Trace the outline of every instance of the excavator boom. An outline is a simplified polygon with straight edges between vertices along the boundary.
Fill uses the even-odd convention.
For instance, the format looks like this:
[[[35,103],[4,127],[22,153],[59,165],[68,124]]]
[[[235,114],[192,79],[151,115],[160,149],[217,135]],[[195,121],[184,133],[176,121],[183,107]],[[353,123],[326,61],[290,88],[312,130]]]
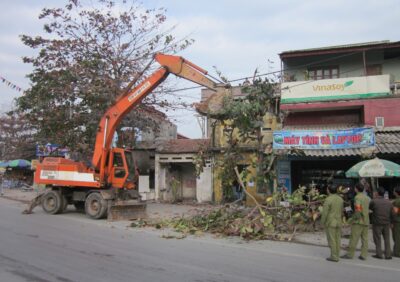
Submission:
[[[153,91],[157,86],[163,82],[170,73],[172,73],[179,77],[187,79],[212,90],[216,91],[218,85],[214,81],[207,77],[207,71],[179,56],[167,55],[159,53],[155,55],[155,60],[162,66],[158,70],[144,80],[137,86],[119,98],[114,105],[109,108],[102,118],[99,125],[92,161],[94,168],[100,172],[100,179],[104,181],[104,175],[103,170],[105,166],[106,157],[111,146],[112,139],[117,127],[127,113],[131,111],[134,107],[140,103],[143,98]]]

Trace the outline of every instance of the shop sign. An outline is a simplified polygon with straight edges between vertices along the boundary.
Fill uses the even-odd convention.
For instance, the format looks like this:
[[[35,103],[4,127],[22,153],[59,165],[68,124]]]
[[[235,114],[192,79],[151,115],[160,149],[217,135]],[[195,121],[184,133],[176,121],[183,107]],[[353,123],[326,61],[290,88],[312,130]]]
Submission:
[[[379,75],[377,76],[353,77],[349,78],[317,80],[313,81],[302,81],[282,83],[281,88],[281,104],[319,101],[342,100],[371,98],[390,95],[390,75]]]
[[[59,145],[55,144],[51,144],[49,143],[45,145],[36,145],[36,156],[40,157],[47,156],[64,156],[69,153],[69,150],[66,148],[61,148]]]
[[[357,148],[375,146],[375,137],[372,128],[352,128],[354,129],[342,130],[305,130],[283,131],[275,131],[273,134],[273,149],[279,149],[297,148],[302,149],[336,149]]]

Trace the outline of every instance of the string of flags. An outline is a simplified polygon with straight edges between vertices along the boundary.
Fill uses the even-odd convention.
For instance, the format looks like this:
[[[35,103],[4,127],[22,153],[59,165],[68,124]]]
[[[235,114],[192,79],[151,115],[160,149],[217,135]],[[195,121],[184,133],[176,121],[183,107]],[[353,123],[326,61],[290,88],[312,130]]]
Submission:
[[[0,81],[2,82],[12,89],[13,89],[19,92],[23,92],[23,89],[17,85],[13,83],[1,76],[0,77]]]

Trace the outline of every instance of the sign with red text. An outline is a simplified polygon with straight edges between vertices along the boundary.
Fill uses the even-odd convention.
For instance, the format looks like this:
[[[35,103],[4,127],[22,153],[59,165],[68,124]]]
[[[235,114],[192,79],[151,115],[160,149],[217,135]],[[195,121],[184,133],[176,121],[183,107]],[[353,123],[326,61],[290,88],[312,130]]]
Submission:
[[[374,146],[375,144],[375,137],[372,128],[353,128],[346,130],[304,130],[282,131],[275,131],[273,134],[273,149],[279,149],[298,148],[301,149],[335,149],[358,148]]]

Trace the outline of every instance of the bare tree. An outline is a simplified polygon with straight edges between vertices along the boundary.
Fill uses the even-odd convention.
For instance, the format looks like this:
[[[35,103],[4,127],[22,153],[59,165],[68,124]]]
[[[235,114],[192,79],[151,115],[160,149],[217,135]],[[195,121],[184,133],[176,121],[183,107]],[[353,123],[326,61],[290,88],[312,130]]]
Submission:
[[[134,0],[129,3],[126,1],[98,0],[95,6],[84,1],[69,0],[63,8],[43,8],[39,18],[45,21],[44,28],[49,37],[21,35],[21,39],[25,45],[38,50],[38,56],[24,58],[24,62],[32,64],[35,70],[29,75],[32,85],[23,96],[17,99],[18,108],[32,125],[36,135],[35,139],[68,146],[74,150],[89,151],[94,141],[99,119],[104,112],[127,87],[131,87],[130,82],[151,62],[155,52],[174,53],[189,46],[193,41],[186,39],[177,40],[171,33],[173,29],[164,28],[166,18],[164,9],[148,9]],[[155,125],[140,115],[133,112],[121,126],[130,126],[141,128]],[[147,98],[147,104],[168,106],[166,100],[159,96]]]

